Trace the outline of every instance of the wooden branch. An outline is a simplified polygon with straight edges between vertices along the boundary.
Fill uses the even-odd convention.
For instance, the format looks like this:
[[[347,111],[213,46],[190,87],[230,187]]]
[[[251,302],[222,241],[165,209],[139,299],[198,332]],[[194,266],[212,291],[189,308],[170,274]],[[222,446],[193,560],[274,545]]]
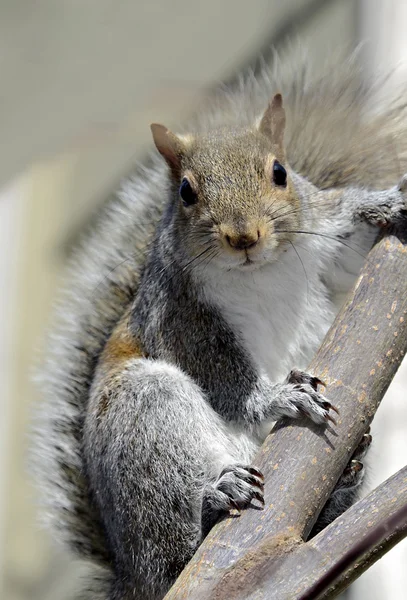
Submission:
[[[362,573],[407,535],[407,466],[383,483],[365,498],[354,505],[341,517],[337,519],[303,547],[307,547],[308,565],[302,562],[305,576],[301,583],[304,590],[297,600],[314,600],[318,598],[333,598],[347,587]],[[326,570],[327,556],[330,556],[330,568]],[[295,559],[303,561],[298,555]],[[298,579],[295,583],[298,590]],[[294,558],[294,552],[289,558]],[[274,579],[271,585],[276,585]]]
[[[337,426],[324,431],[308,422],[284,422],[277,424],[260,450],[254,462],[265,474],[265,507],[263,511],[248,508],[239,518],[228,518],[213,529],[167,595],[166,600],[238,599],[251,597],[251,593],[256,589],[256,598],[275,598],[279,600],[296,598],[300,591],[293,578],[286,577],[287,585],[274,594],[274,578],[292,552],[318,552],[317,541],[327,539],[324,531],[308,543],[304,543],[323,506],[373,417],[407,349],[407,248],[405,236],[389,232],[370,252],[361,274],[347,302],[338,315],[308,370],[327,383],[326,396],[341,410]],[[324,567],[327,571],[333,565],[339,546],[326,557]],[[297,584],[301,583],[301,561],[290,567],[297,573]],[[264,580],[269,585],[266,596],[260,592]],[[342,532],[342,542],[352,532],[350,527]],[[283,568],[280,574],[288,572]]]

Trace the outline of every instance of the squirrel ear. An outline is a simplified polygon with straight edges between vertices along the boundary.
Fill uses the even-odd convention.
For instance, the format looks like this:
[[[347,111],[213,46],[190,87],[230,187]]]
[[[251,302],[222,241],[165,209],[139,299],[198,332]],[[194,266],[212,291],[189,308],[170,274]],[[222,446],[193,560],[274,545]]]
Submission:
[[[274,95],[267,108],[263,116],[259,126],[259,131],[271,139],[272,142],[275,147],[275,151],[276,155],[284,155],[284,149],[283,142],[286,119],[285,111],[283,105],[282,95],[279,93]]]
[[[164,126],[160,124],[154,123],[150,125],[155,145],[160,153],[164,158],[172,171],[175,175],[179,175],[181,167],[181,158],[185,151],[185,147],[183,141]]]

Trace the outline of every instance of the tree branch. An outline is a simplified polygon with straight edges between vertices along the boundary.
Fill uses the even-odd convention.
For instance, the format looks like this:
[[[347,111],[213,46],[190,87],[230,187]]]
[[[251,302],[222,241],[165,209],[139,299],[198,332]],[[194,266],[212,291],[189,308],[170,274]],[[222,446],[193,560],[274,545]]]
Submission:
[[[262,586],[265,590],[273,588],[273,598],[285,598],[287,589],[292,584],[296,592],[294,596],[300,600],[330,599],[335,597],[397,543],[407,535],[407,466],[377,488],[365,498],[361,500],[309,542],[300,546],[297,552],[293,552],[284,563],[284,577],[276,577],[276,573],[270,573],[263,579]],[[296,571],[296,567],[301,564],[301,578]]]
[[[317,546],[339,522],[330,526],[308,543],[304,543],[323,506],[373,417],[407,349],[407,246],[400,236],[388,233],[371,251],[352,293],[336,319],[308,370],[327,383],[326,396],[341,410],[337,427],[323,430],[306,422],[279,422],[261,448],[254,462],[265,474],[265,510],[245,510],[239,518],[228,518],[212,530],[167,596],[167,600],[229,599],[248,598],[255,589],[257,598],[295,598],[303,590],[300,586],[302,579],[300,553],[320,553]],[[351,539],[352,528],[342,529],[341,543],[333,541],[319,576],[334,565],[347,539]],[[406,485],[396,478],[394,491],[403,484],[404,502]],[[283,579],[277,590],[278,572]],[[268,584],[267,592],[262,593],[264,581]],[[296,579],[286,574],[296,572]],[[291,572],[287,567],[290,558]]]

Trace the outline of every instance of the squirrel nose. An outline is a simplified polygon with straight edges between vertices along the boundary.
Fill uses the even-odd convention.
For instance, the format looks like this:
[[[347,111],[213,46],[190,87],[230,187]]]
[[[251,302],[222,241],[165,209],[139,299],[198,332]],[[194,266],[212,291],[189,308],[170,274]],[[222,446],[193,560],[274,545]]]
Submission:
[[[242,235],[232,236],[226,235],[226,240],[231,247],[238,250],[242,250],[247,249],[253,247],[257,244],[260,237],[260,232],[256,231],[255,233]]]

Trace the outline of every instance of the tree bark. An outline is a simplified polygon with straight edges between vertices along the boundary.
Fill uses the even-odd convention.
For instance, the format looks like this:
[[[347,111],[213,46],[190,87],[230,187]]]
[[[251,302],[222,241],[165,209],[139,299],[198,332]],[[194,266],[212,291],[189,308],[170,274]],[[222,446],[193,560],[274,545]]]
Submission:
[[[353,290],[307,370],[326,383],[326,396],[340,411],[337,426],[323,429],[306,421],[279,422],[266,440],[253,462],[265,475],[265,510],[246,509],[239,518],[227,518],[213,529],[167,595],[166,600],[213,600],[262,599],[291,600],[299,597],[338,561],[345,551],[352,546],[353,532],[361,540],[372,526],[388,515],[394,498],[394,507],[400,508],[407,503],[407,472],[403,472],[383,485],[330,526],[309,542],[304,542],[331,492],[372,419],[407,350],[407,252],[406,237],[394,231],[386,234],[372,249]],[[344,575],[337,587],[340,591],[372,563],[371,559],[360,562],[347,580]],[[405,526],[389,538],[395,542],[407,533]],[[361,509],[365,511],[363,518],[355,519]],[[385,551],[390,548],[390,542],[383,545]]]
[[[302,592],[297,600],[312,600],[316,598],[333,598],[344,589],[364,571],[380,558],[397,543],[407,535],[407,467],[405,467],[386,481],[365,498],[357,503],[314,538],[301,548],[307,548],[308,561],[303,563],[304,576],[301,582]],[[296,561],[305,560],[305,557],[296,556]],[[328,556],[330,567],[326,568]]]

